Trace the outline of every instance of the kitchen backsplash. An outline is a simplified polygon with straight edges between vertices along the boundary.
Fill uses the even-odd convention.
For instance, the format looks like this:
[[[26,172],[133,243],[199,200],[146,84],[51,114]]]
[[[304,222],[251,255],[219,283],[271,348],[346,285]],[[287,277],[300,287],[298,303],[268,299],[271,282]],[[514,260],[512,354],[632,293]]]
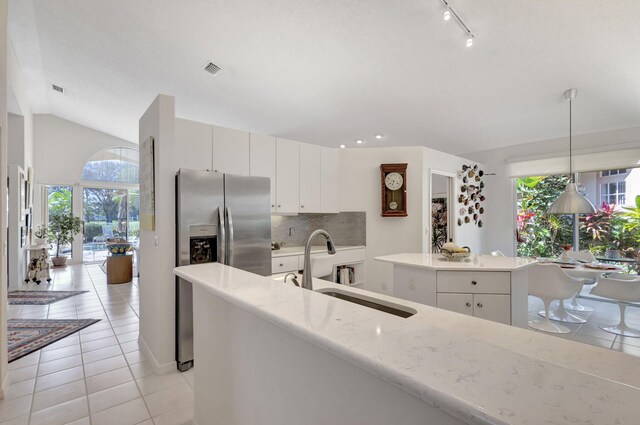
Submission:
[[[344,212],[336,214],[299,214],[295,216],[271,216],[272,232],[272,241],[280,243],[285,242],[284,246],[304,246],[308,237],[314,230],[322,228],[328,232],[336,245],[347,246],[353,246],[366,245],[366,212]],[[314,245],[324,245],[323,238],[319,237],[314,240]],[[289,230],[293,228],[292,235]]]

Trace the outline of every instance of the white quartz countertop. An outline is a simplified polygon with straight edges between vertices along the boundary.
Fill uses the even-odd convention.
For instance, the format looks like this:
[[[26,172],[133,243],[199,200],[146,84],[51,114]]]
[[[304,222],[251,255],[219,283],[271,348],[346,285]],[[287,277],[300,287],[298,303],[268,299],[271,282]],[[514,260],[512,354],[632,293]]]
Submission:
[[[415,309],[418,313],[407,319],[401,318],[287,284],[269,277],[263,277],[216,263],[178,267],[173,271],[181,277],[240,307],[294,334],[470,424],[503,424],[520,425],[551,424],[636,424],[640,415],[640,359],[621,353],[459,314],[374,293],[314,279],[314,289],[330,287],[383,300]]]
[[[272,250],[272,256],[273,258],[285,256],[298,255],[304,255],[305,246],[287,246],[276,250]],[[326,245],[319,246],[312,246],[311,254],[320,253],[326,253],[327,251]],[[350,250],[366,248],[365,246],[336,246],[336,251]]]
[[[512,271],[530,266],[538,261],[532,258],[516,257],[508,257],[485,255],[477,255],[473,254],[469,257],[465,259],[451,261],[438,254],[406,253],[375,257],[375,260],[395,264],[435,270],[457,270],[461,271],[468,270],[497,271]]]

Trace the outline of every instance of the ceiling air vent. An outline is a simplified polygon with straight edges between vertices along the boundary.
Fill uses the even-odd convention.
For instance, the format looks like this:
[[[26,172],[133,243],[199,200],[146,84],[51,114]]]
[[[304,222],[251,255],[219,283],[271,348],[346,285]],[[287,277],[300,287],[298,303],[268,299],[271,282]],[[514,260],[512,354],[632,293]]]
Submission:
[[[64,89],[61,87],[54,84],[52,84],[52,89],[55,91],[62,93],[64,93]]]
[[[202,68],[206,71],[213,75],[216,75],[221,69],[220,67],[211,62],[209,62]]]

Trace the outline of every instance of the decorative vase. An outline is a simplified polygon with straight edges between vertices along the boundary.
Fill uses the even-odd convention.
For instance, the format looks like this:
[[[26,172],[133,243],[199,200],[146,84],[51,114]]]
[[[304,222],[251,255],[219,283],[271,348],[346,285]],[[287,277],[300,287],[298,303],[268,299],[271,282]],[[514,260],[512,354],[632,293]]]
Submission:
[[[65,256],[61,256],[59,257],[53,257],[51,258],[52,262],[55,267],[59,267],[66,266],[67,257]]]
[[[47,238],[42,238],[34,237],[33,242],[34,245],[46,245],[47,243]]]

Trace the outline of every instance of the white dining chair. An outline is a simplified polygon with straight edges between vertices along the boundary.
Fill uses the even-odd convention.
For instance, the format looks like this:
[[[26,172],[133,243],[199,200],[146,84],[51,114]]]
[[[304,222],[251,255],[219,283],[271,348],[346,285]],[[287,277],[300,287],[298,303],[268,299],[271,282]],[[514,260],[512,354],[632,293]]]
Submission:
[[[613,273],[617,278],[607,277],[602,277],[596,285],[591,291],[591,294],[616,301],[620,310],[620,319],[618,324],[613,326],[602,324],[598,325],[604,331],[618,335],[629,337],[640,338],[640,329],[631,328],[626,324],[625,319],[626,309],[631,302],[640,302],[640,276],[634,275],[626,275],[619,273]]]
[[[545,332],[552,333],[569,333],[570,329],[559,324],[551,322],[551,320],[568,321],[559,319],[571,319],[582,320],[582,322],[571,322],[574,323],[584,323],[584,319],[579,318],[568,313],[564,308],[563,300],[568,299],[580,289],[583,284],[582,280],[573,278],[568,275],[556,264],[536,264],[529,269],[529,294],[538,297],[544,302],[545,308],[540,314],[545,318],[542,320],[529,320],[529,327]],[[550,311],[550,307],[551,301],[559,300],[558,306],[555,312]]]
[[[494,256],[505,257],[505,255],[502,251],[498,250],[493,250],[495,251],[491,251],[491,255]]]
[[[596,283],[598,278],[598,274],[595,274],[591,271],[567,270],[567,274],[571,276],[571,277],[583,279],[583,285],[591,285]],[[570,258],[582,263],[594,263],[598,261],[590,251],[567,251],[566,255]],[[571,311],[590,312],[594,312],[592,307],[582,305],[578,303],[577,299],[582,289],[582,287],[565,305],[566,309]]]

